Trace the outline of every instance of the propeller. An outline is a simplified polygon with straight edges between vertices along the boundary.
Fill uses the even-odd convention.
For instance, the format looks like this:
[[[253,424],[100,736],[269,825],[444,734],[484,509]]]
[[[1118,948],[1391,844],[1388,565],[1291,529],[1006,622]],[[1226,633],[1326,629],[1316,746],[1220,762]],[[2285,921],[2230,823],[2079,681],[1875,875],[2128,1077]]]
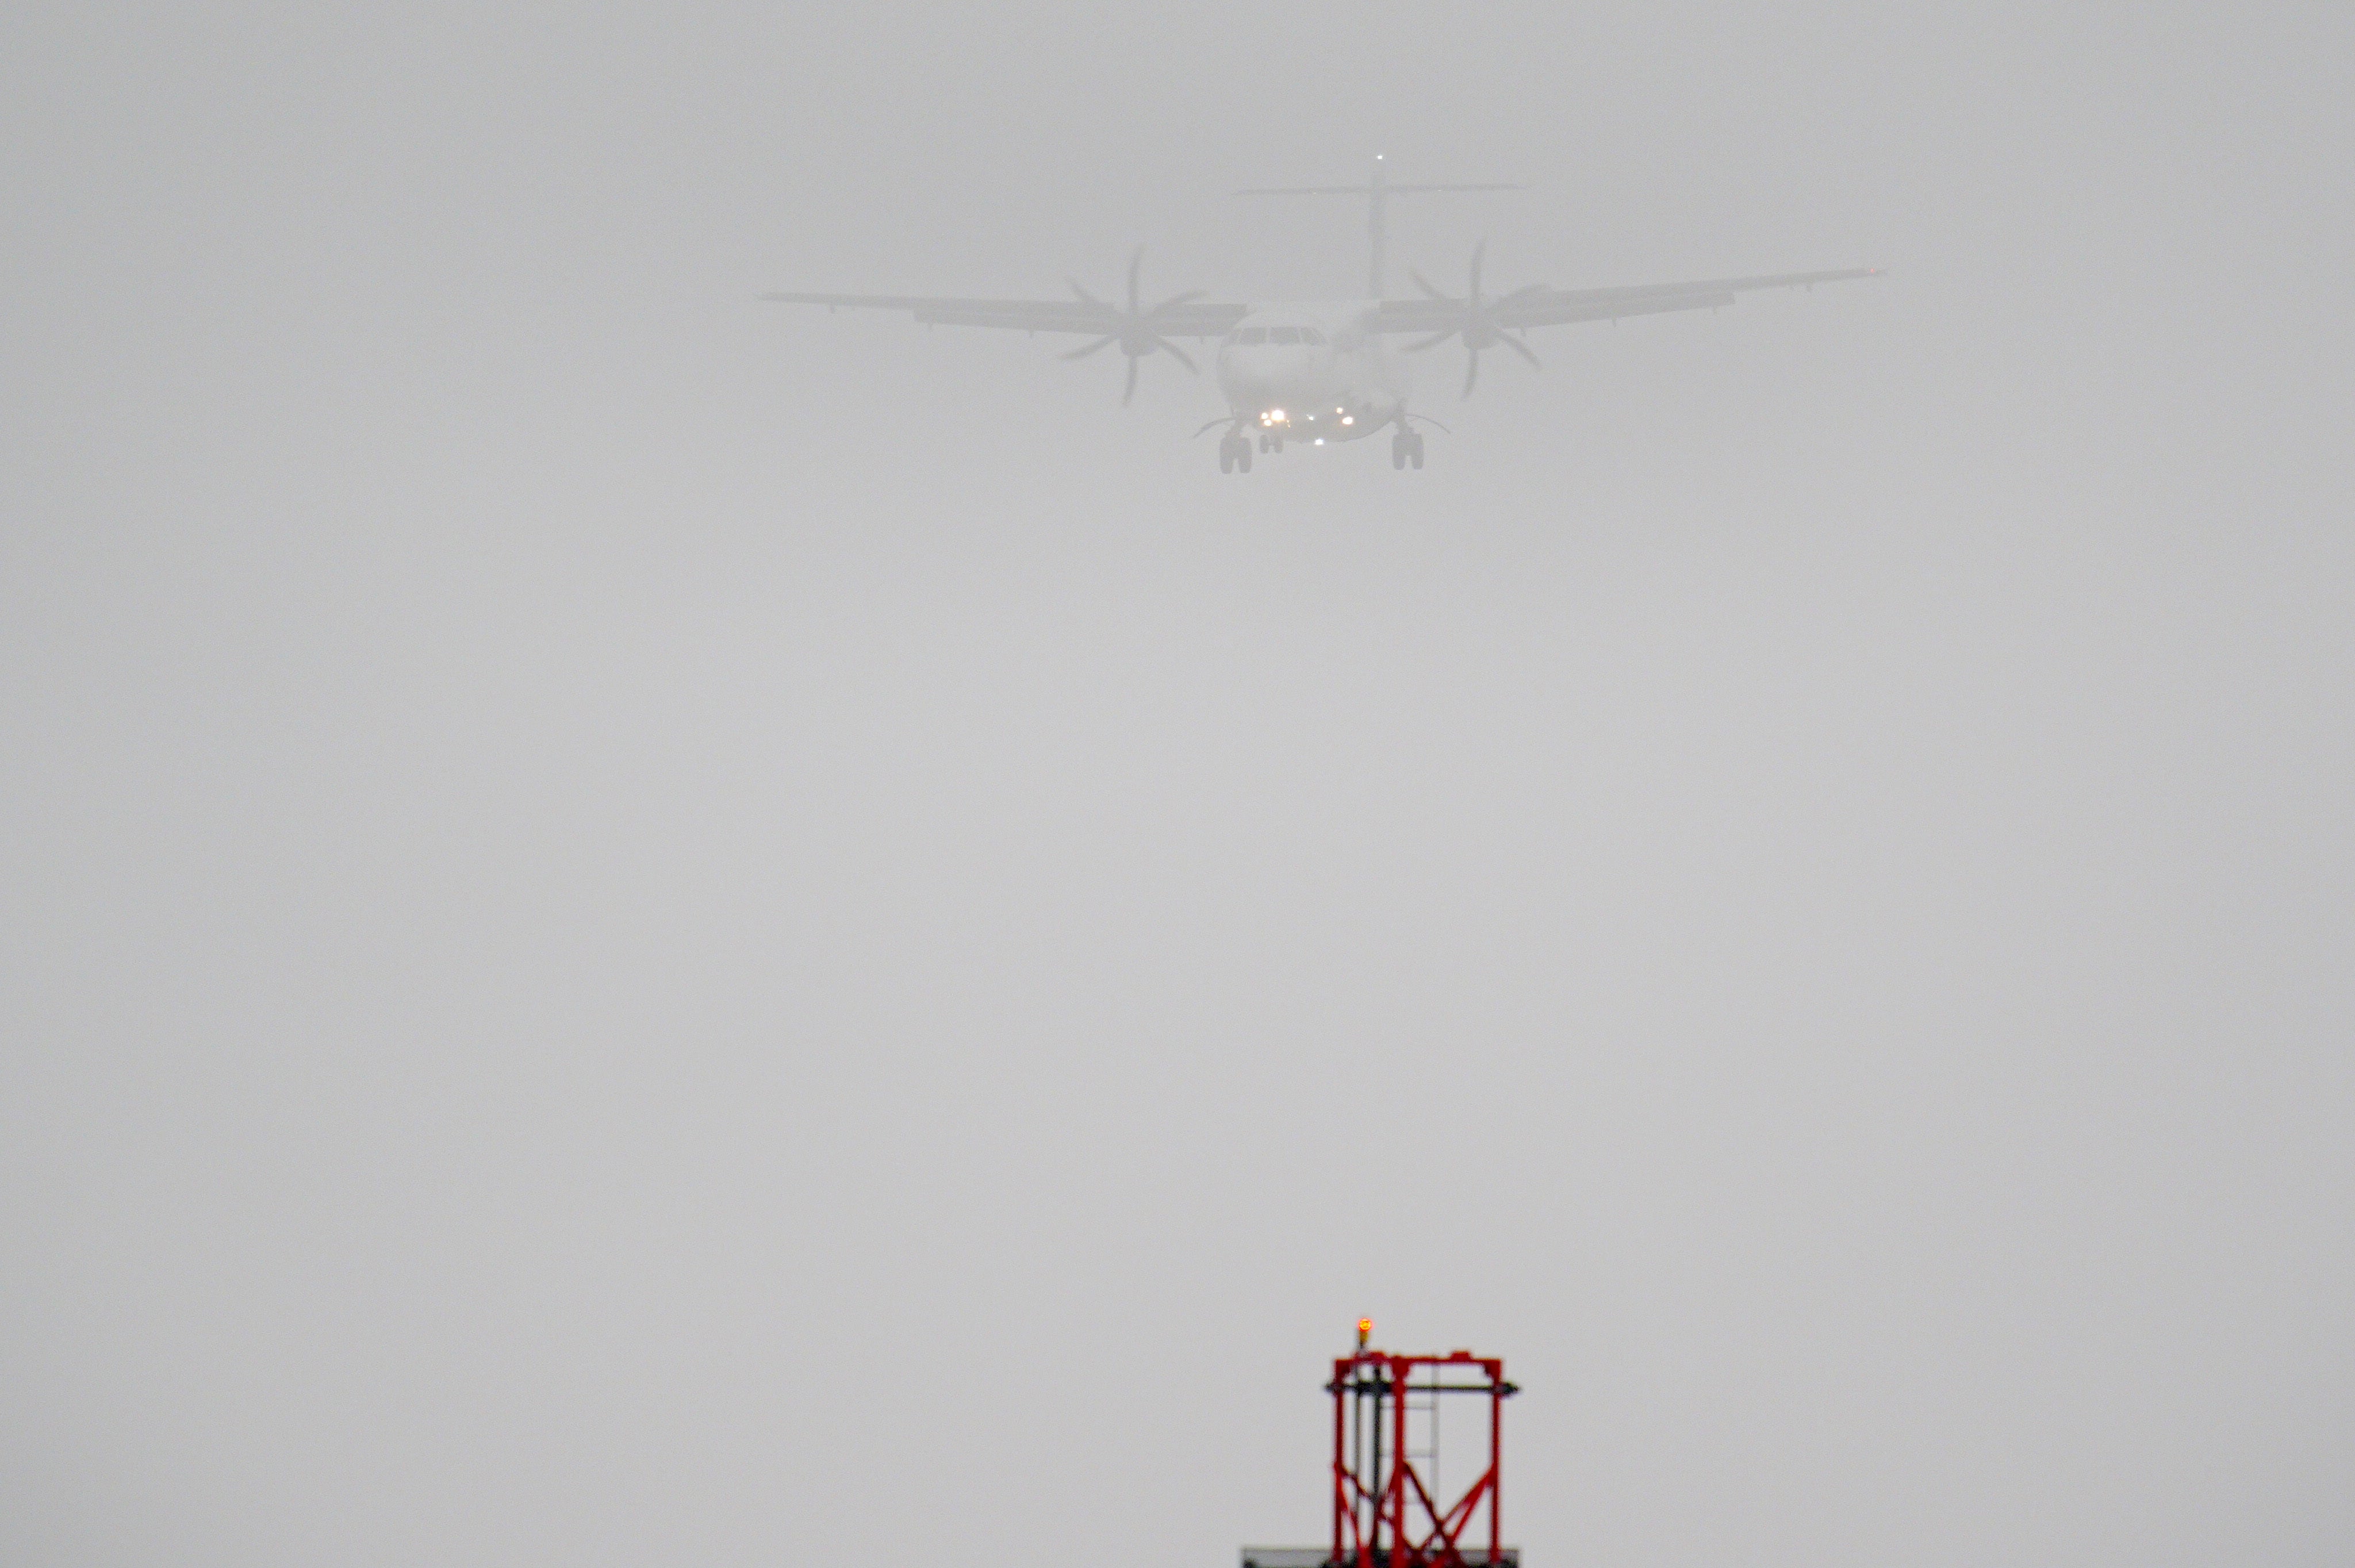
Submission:
[[[1508,334],[1498,317],[1510,306],[1546,291],[1546,284],[1530,284],[1499,298],[1485,298],[1481,283],[1487,241],[1477,243],[1470,260],[1468,295],[1460,301],[1444,294],[1416,270],[1411,273],[1413,281],[1431,300],[1456,308],[1455,317],[1444,329],[1407,346],[1407,352],[1423,352],[1460,335],[1470,354],[1463,395],[1468,397],[1477,379],[1481,349],[1500,344],[1519,355],[1535,368],[1542,368],[1538,357],[1519,339]]]
[[[1167,351],[1191,373],[1199,375],[1195,361],[1162,334],[1166,313],[1202,296],[1206,291],[1195,290],[1171,296],[1148,309],[1140,307],[1139,276],[1144,248],[1141,244],[1133,251],[1127,270],[1127,299],[1124,310],[1102,301],[1073,280],[1069,284],[1077,299],[1103,314],[1105,335],[1060,357],[1076,361],[1116,344],[1129,361],[1123,400],[1124,408],[1132,401],[1137,382],[1139,360],[1157,351]]]

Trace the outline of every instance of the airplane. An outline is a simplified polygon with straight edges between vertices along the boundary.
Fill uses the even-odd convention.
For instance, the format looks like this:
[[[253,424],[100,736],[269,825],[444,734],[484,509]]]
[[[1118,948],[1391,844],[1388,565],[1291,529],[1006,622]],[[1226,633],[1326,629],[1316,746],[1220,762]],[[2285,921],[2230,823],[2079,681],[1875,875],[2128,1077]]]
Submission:
[[[1254,455],[1280,455],[1289,441],[1337,445],[1391,432],[1393,469],[1424,467],[1423,424],[1447,428],[1409,408],[1412,379],[1405,358],[1458,339],[1469,355],[1461,395],[1468,397],[1477,382],[1482,351],[1500,347],[1541,368],[1524,339],[1531,328],[1732,305],[1742,292],[1836,282],[1881,275],[1873,267],[1567,291],[1534,282],[1498,295],[1484,291],[1485,239],[1472,249],[1465,294],[1453,297],[1411,270],[1423,298],[1385,298],[1386,206],[1397,195],[1520,189],[1509,185],[1391,184],[1380,156],[1363,185],[1253,188],[1238,196],[1357,196],[1369,201],[1370,256],[1369,297],[1354,300],[1251,303],[1209,302],[1198,289],[1146,306],[1140,295],[1141,246],[1129,257],[1124,305],[1104,301],[1071,280],[1070,300],[1019,300],[769,291],[762,299],[785,303],[906,311],[919,323],[1086,335],[1093,340],[1060,356],[1074,361],[1116,345],[1128,362],[1123,405],[1134,399],[1140,360],[1165,352],[1199,376],[1199,365],[1174,339],[1218,340],[1213,364],[1229,412],[1194,433],[1225,428],[1219,448],[1221,472],[1251,472]],[[1388,340],[1403,334],[1417,338],[1394,353]]]

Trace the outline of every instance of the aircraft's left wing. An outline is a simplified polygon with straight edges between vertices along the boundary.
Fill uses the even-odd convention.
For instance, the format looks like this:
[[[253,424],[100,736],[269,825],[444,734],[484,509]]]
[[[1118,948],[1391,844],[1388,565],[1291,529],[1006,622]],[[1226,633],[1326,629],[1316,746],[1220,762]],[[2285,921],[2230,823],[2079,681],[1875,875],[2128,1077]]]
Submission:
[[[1740,293],[1757,290],[1811,286],[1877,276],[1880,269],[1849,270],[1568,291],[1535,286],[1483,301],[1488,314],[1498,327],[1511,330],[1723,306],[1735,303]],[[1459,299],[1384,300],[1378,308],[1374,329],[1385,333],[1446,332],[1462,322],[1466,303]]]
[[[841,308],[905,311],[925,324],[972,326],[1092,335],[1117,335],[1133,319],[1113,304],[1082,299],[1033,301],[771,291],[761,297],[771,302]],[[1180,299],[1146,313],[1151,331],[1163,337],[1222,337],[1247,313],[1246,305]]]

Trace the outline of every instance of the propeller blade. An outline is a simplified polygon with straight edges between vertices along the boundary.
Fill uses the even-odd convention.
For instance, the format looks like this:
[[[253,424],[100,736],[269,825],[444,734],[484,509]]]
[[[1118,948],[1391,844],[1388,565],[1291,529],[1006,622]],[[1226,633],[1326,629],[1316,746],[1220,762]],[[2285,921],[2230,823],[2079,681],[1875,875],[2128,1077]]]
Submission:
[[[1411,270],[1411,278],[1423,291],[1431,299],[1444,302],[1454,302],[1451,299],[1435,287],[1417,270]]]
[[[1171,354],[1193,374],[1199,375],[1199,368],[1194,360],[1172,342],[1156,336],[1154,341],[1156,346]]]
[[[1132,315],[1137,314],[1139,302],[1138,283],[1144,246],[1140,244],[1133,250],[1127,272],[1127,312]]]
[[[1132,356],[1127,363],[1126,385],[1122,401],[1124,408],[1130,405],[1137,384],[1139,359]]]
[[[1481,282],[1485,256],[1486,243],[1485,237],[1476,246],[1471,260],[1469,302],[1476,309],[1481,297]]]
[[[1470,353],[1466,377],[1460,396],[1468,397],[1476,384],[1479,367],[1479,351],[1474,348]]]
[[[1497,340],[1501,344],[1518,354],[1535,369],[1542,370],[1541,362],[1528,346],[1514,336],[1501,334]]]
[[[1206,424],[1195,432],[1192,439],[1196,439],[1212,429],[1233,425],[1240,422],[1241,416],[1230,416],[1214,419]]]
[[[1406,345],[1403,351],[1411,353],[1423,352],[1443,343],[1456,335],[1458,329],[1451,327],[1412,344]]]
[[[1084,303],[1101,309],[1108,309],[1102,301],[1092,294],[1075,280],[1067,279],[1068,285],[1075,296]]]
[[[1118,341],[1117,334],[1108,335],[1081,348],[1062,354],[1060,357],[1066,360],[1074,360],[1087,356]]]

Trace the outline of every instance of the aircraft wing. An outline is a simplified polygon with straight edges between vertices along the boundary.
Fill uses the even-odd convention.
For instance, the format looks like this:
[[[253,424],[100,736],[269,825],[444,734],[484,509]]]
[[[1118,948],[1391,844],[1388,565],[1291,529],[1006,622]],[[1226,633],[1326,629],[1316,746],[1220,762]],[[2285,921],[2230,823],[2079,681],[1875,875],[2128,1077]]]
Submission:
[[[1879,275],[1878,268],[1837,270],[1568,291],[1535,286],[1485,301],[1497,325],[1510,330],[1723,306],[1735,303],[1740,293],[1757,290],[1811,286]],[[1379,307],[1375,330],[1386,333],[1444,332],[1462,319],[1463,301],[1423,299],[1383,301]]]
[[[878,309],[907,312],[925,324],[992,327],[1036,333],[1060,333],[1102,336],[1120,334],[1124,321],[1118,307],[1078,299],[1037,301],[770,291],[761,297],[771,302],[824,306],[829,309]],[[1174,302],[1152,313],[1152,330],[1162,337],[1222,337],[1248,312],[1246,305],[1190,300]]]

